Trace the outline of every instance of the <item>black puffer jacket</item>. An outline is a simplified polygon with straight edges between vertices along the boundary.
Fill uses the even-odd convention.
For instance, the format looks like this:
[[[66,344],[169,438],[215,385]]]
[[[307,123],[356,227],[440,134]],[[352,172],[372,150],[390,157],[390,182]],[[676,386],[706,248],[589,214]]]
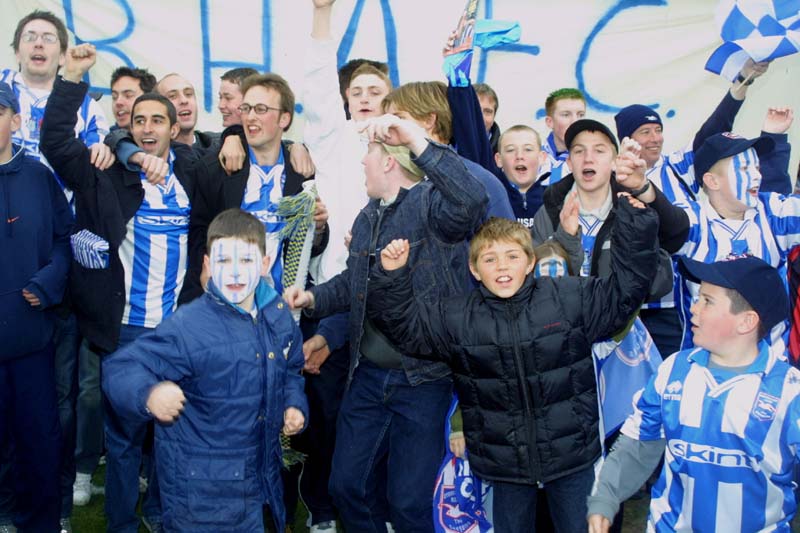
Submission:
[[[513,297],[503,300],[481,287],[467,296],[426,306],[413,296],[407,267],[388,273],[375,268],[376,286],[382,296],[370,299],[383,309],[381,328],[409,353],[428,358],[445,360],[452,369],[462,411],[464,429],[471,466],[483,479],[530,484],[549,481],[590,466],[600,454],[596,389],[591,350],[592,342],[621,328],[646,297],[656,262],[658,221],[653,209],[636,209],[620,201],[614,223],[611,276],[604,278],[535,278],[530,274],[521,288]]]

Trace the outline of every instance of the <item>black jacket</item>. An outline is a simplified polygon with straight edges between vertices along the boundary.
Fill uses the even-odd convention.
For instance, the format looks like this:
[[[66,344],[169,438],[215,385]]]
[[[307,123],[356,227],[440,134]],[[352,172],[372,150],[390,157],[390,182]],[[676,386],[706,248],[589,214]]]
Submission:
[[[250,159],[246,157],[243,167],[228,177],[218,159],[218,151],[206,154],[193,169],[198,192],[195,198],[200,216],[192,216],[190,230],[189,270],[185,284],[185,290],[181,296],[181,304],[203,295],[203,290],[200,281],[203,257],[206,252],[206,242],[208,227],[215,216],[227,209],[241,207],[250,170]],[[307,178],[300,174],[291,166],[287,144],[285,141],[282,145],[286,177],[282,192],[283,196],[291,196],[303,191],[302,183],[313,178]],[[221,136],[221,143],[230,135],[238,135],[246,152],[248,151],[248,145],[241,126],[233,126],[226,129]],[[329,231],[326,224],[322,238],[312,249],[312,257],[319,255],[327,246]]]
[[[120,326],[125,304],[124,273],[118,250],[125,237],[127,224],[141,205],[144,195],[139,173],[127,170],[118,162],[104,172],[91,165],[89,150],[74,134],[77,111],[89,86],[82,82],[78,84],[65,81],[59,77],[55,82],[43,119],[40,149],[55,171],[74,192],[76,216],[74,233],[86,229],[106,240],[109,245],[109,269],[89,269],[72,260],[69,285],[71,300],[81,334],[101,350],[111,352],[117,348]],[[190,177],[191,149],[180,143],[173,143],[172,148],[176,156],[174,167],[175,174],[192,202],[192,218],[196,213],[193,200],[194,184]]]
[[[414,296],[407,267],[388,273],[375,269],[377,294],[369,300],[380,306],[384,323],[380,326],[404,349],[418,357],[444,360],[450,365],[463,414],[463,424],[471,467],[482,479],[529,484],[547,482],[591,466],[600,454],[597,395],[591,349],[592,342],[621,328],[646,297],[657,256],[656,238],[658,219],[652,209],[636,210],[626,203],[617,209],[612,250],[612,274],[605,278],[588,277],[535,278],[530,274],[518,292],[509,299],[497,298],[482,286],[467,296],[427,306]]]

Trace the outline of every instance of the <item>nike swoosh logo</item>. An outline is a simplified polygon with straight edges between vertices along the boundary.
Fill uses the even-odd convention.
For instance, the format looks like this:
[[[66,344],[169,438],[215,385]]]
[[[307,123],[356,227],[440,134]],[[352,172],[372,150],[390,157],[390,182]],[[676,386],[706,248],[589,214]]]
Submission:
[[[11,224],[20,218],[19,216],[15,216],[17,217],[9,218],[7,219],[7,223]]]

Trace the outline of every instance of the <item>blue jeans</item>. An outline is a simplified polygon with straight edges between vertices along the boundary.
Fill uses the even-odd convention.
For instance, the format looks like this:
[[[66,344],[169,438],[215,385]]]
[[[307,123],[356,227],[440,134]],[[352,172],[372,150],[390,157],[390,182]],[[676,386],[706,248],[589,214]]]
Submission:
[[[60,531],[59,524],[61,502],[58,472],[60,472],[62,447],[60,425],[57,406],[54,370],[54,349],[51,342],[41,350],[0,362],[0,445],[0,449],[10,449],[14,452],[10,470],[15,501],[14,522],[21,531],[40,532]]]
[[[386,531],[385,521],[392,521],[396,532],[433,532],[432,498],[435,479],[444,454],[444,423],[452,395],[452,383],[449,377],[411,387],[403,371],[382,369],[362,359],[345,394],[339,415],[329,489],[346,530],[366,533]]]
[[[80,346],[78,358],[78,392],[76,410],[77,433],[76,438],[75,457],[76,469],[78,473],[93,474],[97,466],[103,451],[103,407],[100,378],[100,356],[90,348],[89,344],[85,339]]]
[[[551,517],[557,533],[570,533],[587,530],[586,514],[587,510],[586,501],[594,481],[594,471],[592,466],[547,483],[544,488]],[[535,532],[537,495],[539,488],[535,485],[493,482],[493,523],[495,533],[510,533]]]
[[[105,490],[105,512],[107,519],[107,531],[117,533],[134,533],[138,531],[139,520],[136,514],[136,507],[139,497],[139,473],[142,462],[142,447],[147,431],[148,422],[133,421],[117,416],[107,398],[103,397],[105,413],[104,421],[107,455]],[[142,504],[142,514],[149,519],[161,522],[161,509],[157,481],[155,473],[155,461],[150,461],[148,489]],[[146,328],[122,325],[120,330],[119,347],[126,345],[150,330]],[[113,357],[112,353],[105,357]]]
[[[78,392],[77,373],[78,348],[80,342],[77,321],[74,314],[70,313],[66,318],[57,318],[55,322],[54,342],[55,348],[55,375],[58,412],[62,430],[63,440],[60,478],[61,496],[61,517],[71,517],[73,502],[73,486],[75,478],[76,401]]]

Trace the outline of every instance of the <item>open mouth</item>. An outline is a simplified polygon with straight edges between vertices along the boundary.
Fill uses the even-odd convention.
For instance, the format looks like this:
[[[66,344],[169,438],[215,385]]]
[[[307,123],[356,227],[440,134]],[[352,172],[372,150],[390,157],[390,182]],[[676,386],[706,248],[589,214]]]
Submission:
[[[237,292],[242,290],[246,287],[245,286],[244,284],[226,284],[225,286],[229,291],[233,292]]]
[[[141,141],[142,147],[147,150],[148,149],[153,149],[155,148],[157,143],[156,139],[152,138],[143,138]]]
[[[192,112],[188,110],[185,110],[178,113],[178,116],[182,118],[187,118],[191,117]]]
[[[509,276],[501,276],[495,279],[495,281],[499,284],[506,284],[511,282],[512,278]]]
[[[514,168],[516,171],[522,173],[527,172],[528,168],[526,165],[516,165]]]
[[[35,63],[39,64],[47,61],[47,57],[43,55],[37,54],[31,56],[31,60]]]
[[[582,172],[582,176],[587,179],[591,179],[596,175],[596,171],[593,169],[584,169]]]

